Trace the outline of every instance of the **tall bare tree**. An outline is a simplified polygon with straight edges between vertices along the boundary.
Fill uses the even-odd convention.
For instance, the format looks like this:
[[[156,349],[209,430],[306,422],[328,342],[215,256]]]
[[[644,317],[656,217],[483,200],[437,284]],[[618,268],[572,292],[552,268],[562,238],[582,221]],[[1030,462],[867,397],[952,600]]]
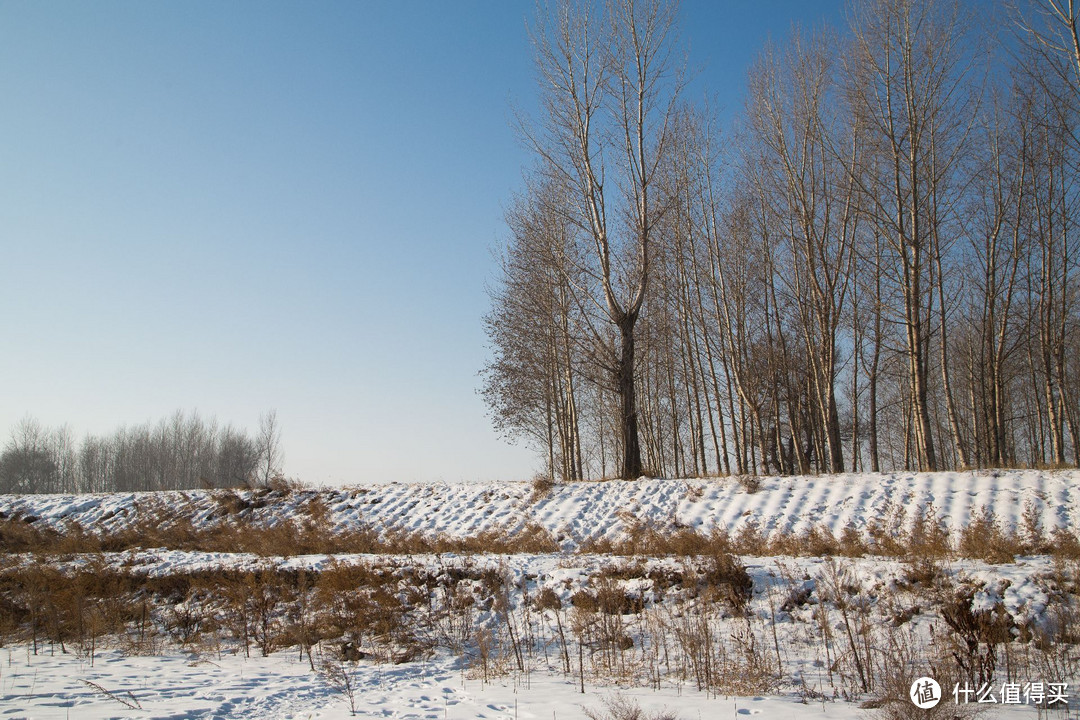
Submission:
[[[750,125],[761,157],[757,191],[775,218],[781,243],[791,258],[781,279],[794,303],[797,323],[809,366],[810,402],[814,415],[816,454],[831,472],[843,472],[844,466],[836,386],[838,370],[837,341],[851,282],[858,217],[853,181],[859,139],[854,129],[842,129],[835,109],[837,92],[833,84],[836,39],[823,34],[807,40],[796,30],[783,57],[768,49],[751,75]]]
[[[582,289],[586,281],[572,257],[578,248],[573,239],[575,231],[560,210],[566,199],[560,187],[540,178],[536,179],[506,213],[510,234],[501,258],[502,272],[498,284],[490,292],[492,310],[484,319],[495,356],[484,369],[484,395],[497,426],[511,436],[524,435],[545,452],[548,477],[575,480],[584,476],[581,432],[580,387],[587,359],[582,357],[582,347],[591,348],[588,318],[583,317]]]
[[[617,465],[620,476],[634,477],[644,465],[660,473],[686,474],[919,469],[1075,461],[1080,448],[1080,253],[1075,238],[1080,216],[1080,57],[1075,0],[1024,0],[1019,50],[1009,73],[998,71],[996,55],[981,74],[983,46],[967,0],[855,0],[849,35],[794,33],[782,51],[768,49],[752,72],[745,116],[721,146],[702,110],[679,103],[681,70],[673,54],[674,8],[659,1],[612,0],[603,13],[589,15],[596,5],[563,3],[542,17],[535,36],[544,113],[523,131],[539,158],[523,202],[514,205],[502,287],[493,298],[496,354],[492,410],[518,434],[531,435],[545,451],[551,475],[572,479]]]
[[[934,244],[943,237],[942,229],[954,214],[947,205],[959,185],[955,179],[974,112],[966,54],[969,50],[958,4],[930,0],[877,0],[859,4],[854,15],[852,51],[847,61],[848,97],[866,137],[864,159],[855,175],[863,194],[865,213],[892,253],[891,275],[902,292],[903,306],[898,318],[904,329],[913,435],[921,469],[934,470],[940,466],[931,417],[930,370],[936,283],[942,276],[934,261],[944,249]]]
[[[596,352],[605,356],[613,387],[620,400],[619,424],[622,449],[621,478],[636,478],[642,471],[635,361],[638,321],[644,309],[650,283],[650,266],[659,223],[672,202],[658,179],[671,145],[672,122],[682,82],[680,59],[675,55],[677,10],[673,3],[662,0],[616,0],[607,5],[602,18],[593,15],[588,4],[561,3],[539,16],[534,38],[544,114],[535,122],[523,124],[524,134],[542,160],[541,169],[569,189],[571,201],[564,210],[591,248],[585,269],[590,278],[591,302],[601,309],[612,331]]]
[[[281,435],[281,429],[276,410],[271,410],[260,414],[259,429],[255,440],[258,453],[258,464],[255,481],[266,488],[273,480],[281,476],[284,457]]]

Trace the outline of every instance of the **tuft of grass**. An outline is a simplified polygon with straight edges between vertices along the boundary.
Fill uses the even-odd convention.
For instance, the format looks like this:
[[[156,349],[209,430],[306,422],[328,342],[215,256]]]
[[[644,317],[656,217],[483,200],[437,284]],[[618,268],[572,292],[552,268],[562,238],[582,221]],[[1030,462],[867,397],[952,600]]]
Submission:
[[[535,502],[549,496],[552,492],[556,484],[554,480],[550,477],[542,474],[537,474],[533,479],[531,483],[531,502]]]

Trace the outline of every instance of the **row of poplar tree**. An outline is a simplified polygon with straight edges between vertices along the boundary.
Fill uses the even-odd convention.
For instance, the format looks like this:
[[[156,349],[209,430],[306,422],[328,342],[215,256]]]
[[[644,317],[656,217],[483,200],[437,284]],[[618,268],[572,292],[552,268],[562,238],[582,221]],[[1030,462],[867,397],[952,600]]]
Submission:
[[[486,324],[493,354],[484,372],[484,395],[498,428],[537,447],[552,478],[667,476],[1075,465],[1080,447],[1080,197],[1080,45],[1077,7],[1069,0],[1037,0],[1006,7],[977,2],[863,0],[850,7],[848,28],[793,32],[781,47],[766,47],[750,71],[745,110],[723,135],[708,108],[685,100],[687,78],[676,7],[665,0],[613,0],[601,12],[590,3],[565,2],[540,14],[533,29],[541,110],[519,124],[537,159],[507,214],[509,230]]]
[[[267,485],[280,477],[283,458],[279,424],[274,410],[260,416],[260,428],[254,436],[231,425],[221,425],[214,419],[204,419],[196,412],[177,412],[161,421],[120,428],[110,435],[88,435],[77,441],[69,426],[46,428],[32,418],[26,418],[13,429],[0,457],[0,493],[66,493],[168,490]]]

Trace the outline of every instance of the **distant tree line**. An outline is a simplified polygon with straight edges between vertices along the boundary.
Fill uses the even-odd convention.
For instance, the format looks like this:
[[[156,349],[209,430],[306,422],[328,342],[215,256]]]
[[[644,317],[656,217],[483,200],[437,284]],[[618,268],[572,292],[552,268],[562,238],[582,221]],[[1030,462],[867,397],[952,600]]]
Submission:
[[[538,448],[552,478],[665,476],[1076,465],[1080,451],[1080,57],[1079,6],[1064,0],[1039,0],[1007,6],[931,0],[864,0],[852,4],[847,32],[796,30],[783,47],[767,46],[750,72],[747,104],[735,129],[721,138],[707,108],[686,102],[675,6],[665,0],[613,0],[600,17],[589,3],[561,2],[533,28],[542,111],[520,124],[537,160],[507,214],[509,232],[486,326],[494,354],[484,371],[484,393],[497,428]]]
[[[215,419],[205,420],[195,412],[188,414],[179,411],[157,423],[121,428],[110,436],[87,436],[78,442],[68,426],[47,429],[31,418],[24,419],[14,429],[0,456],[0,493],[74,493],[120,491],[173,490],[267,484],[281,474],[282,449],[276,413],[272,411],[261,415],[259,432],[254,436],[230,425],[220,426]]]

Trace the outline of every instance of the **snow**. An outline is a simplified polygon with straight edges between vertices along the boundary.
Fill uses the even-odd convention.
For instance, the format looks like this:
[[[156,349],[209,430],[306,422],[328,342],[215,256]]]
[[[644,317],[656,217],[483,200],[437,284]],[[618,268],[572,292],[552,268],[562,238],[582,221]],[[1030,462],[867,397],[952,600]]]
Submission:
[[[931,505],[950,530],[957,533],[977,512],[990,511],[1005,528],[1020,528],[1025,507],[1037,509],[1045,530],[1080,528],[1080,472],[1018,472],[853,474],[821,478],[763,478],[758,492],[750,493],[735,480],[653,480],[559,485],[538,498],[528,483],[389,485],[275,494],[239,493],[246,501],[238,514],[267,525],[305,512],[314,501],[326,504],[326,522],[343,529],[361,525],[459,537],[538,523],[560,541],[561,553],[499,556],[427,555],[310,555],[283,557],[150,549],[100,555],[97,560],[125,572],[156,577],[229,568],[323,569],[331,563],[418,567],[435,577],[459,567],[499,569],[534,597],[549,588],[564,605],[606,567],[636,563],[645,571],[685,569],[694,558],[619,558],[574,552],[589,539],[619,540],[635,522],[663,530],[687,526],[705,533],[718,529],[735,534],[751,520],[767,534],[821,526],[837,534],[849,526],[861,530],[899,510],[911,511]],[[901,560],[880,558],[742,557],[754,585],[747,623],[773,623],[784,658],[784,676],[798,678],[829,699],[808,700],[789,684],[771,696],[725,697],[698,691],[692,681],[667,678],[657,687],[630,687],[586,677],[583,696],[577,676],[563,676],[557,659],[538,657],[526,672],[513,672],[486,680],[444,648],[421,660],[394,666],[365,660],[345,667],[356,687],[358,717],[546,719],[583,718],[585,707],[602,712],[604,699],[618,695],[638,702],[645,711],[670,710],[684,720],[708,718],[871,718],[870,712],[832,695],[808,628],[814,624],[808,607],[779,608],[787,597],[821,595],[841,571],[870,598],[887,591],[903,596],[908,567]],[[248,658],[235,644],[191,649],[167,644],[155,655],[131,655],[115,642],[100,647],[93,658],[43,645],[36,655],[28,644],[0,648],[0,720],[19,718],[163,718],[176,719],[302,718],[334,720],[351,717],[347,698],[328,684],[294,648]],[[134,521],[141,510],[157,502],[194,518],[197,525],[209,526],[228,519],[218,492],[121,493],[86,496],[0,496],[0,517],[23,517],[60,530],[72,520],[91,530],[117,530]],[[973,588],[973,611],[1003,608],[1021,624],[1045,624],[1058,569],[1053,558],[1038,555],[1002,565],[967,559],[946,561],[942,570],[958,584]],[[661,612],[678,599],[676,590],[657,598],[652,583],[640,574],[617,581],[624,590]],[[984,717],[1018,718],[1067,717],[1059,710],[1041,716],[1035,707],[994,705]],[[911,618],[909,627],[927,637],[936,617],[926,611]],[[89,560],[81,555],[56,559],[60,566],[78,566]],[[1071,684],[1072,713],[1080,700]]]
[[[838,534],[849,526],[859,531],[899,510],[911,519],[914,512],[931,507],[953,534],[963,528],[974,514],[989,510],[1006,529],[1020,528],[1025,507],[1035,507],[1046,531],[1080,528],[1080,471],[983,471],[969,472],[850,474],[822,477],[762,477],[759,491],[750,494],[736,479],[610,481],[561,484],[538,498],[529,483],[391,484],[266,495],[238,515],[269,524],[302,511],[310,502],[325,503],[328,523],[341,530],[365,524],[375,528],[464,537],[488,531],[515,531],[535,522],[557,538],[563,550],[573,551],[588,539],[618,540],[635,521],[663,530],[683,525],[705,533],[721,529],[735,535],[752,520],[767,535],[782,532],[801,532],[817,525]],[[29,516],[59,530],[68,520],[96,530],[115,531],[136,520],[137,508],[158,504],[187,514],[199,525],[211,525],[228,515],[218,502],[222,492],[189,491],[162,493],[121,493],[90,495],[0,495],[0,517]],[[240,491],[240,498],[256,497],[249,491]]]
[[[253,648],[249,659],[233,644],[186,653],[170,647],[157,656],[131,656],[113,647],[98,651],[94,660],[42,644],[36,656],[26,644],[0,650],[0,718],[218,718],[350,718],[347,698],[327,685],[294,648],[259,658]],[[577,677],[561,675],[556,657],[539,661],[526,673],[513,673],[482,682],[476,671],[441,649],[434,657],[399,665],[361,661],[352,669],[359,717],[418,718],[584,718],[583,707],[601,710],[603,700],[616,694],[636,700],[644,710],[673,710],[683,719],[729,717],[854,719],[870,717],[854,702],[833,699],[812,645],[804,636],[808,610],[795,608],[777,614],[776,628],[786,660],[785,675],[800,677],[827,698],[804,702],[790,687],[771,697],[724,697],[698,691],[692,681],[665,680],[660,688],[624,687],[587,677],[585,695],[580,693]],[[613,558],[605,555],[552,555],[474,556],[449,555],[391,556],[349,555],[335,557],[335,563],[399,566],[405,562],[438,576],[455,567],[497,568],[509,574],[514,584],[525,582],[533,598],[544,588],[552,589],[565,603],[603,568],[633,562],[647,571],[659,568],[678,569],[694,559],[666,558]],[[814,589],[838,569],[871,596],[898,585],[906,569],[903,562],[878,557],[838,561],[822,558],[764,558],[744,558],[754,583],[751,621],[765,627],[773,608],[796,588]],[[1001,601],[1011,614],[1037,616],[1046,599],[1045,579],[1055,567],[1052,557],[1030,557],[1007,566],[968,561],[958,562],[945,569],[959,580],[982,584],[975,601],[991,608]],[[149,551],[105,555],[107,563],[137,573],[164,574],[230,568],[278,567],[320,569],[331,560],[326,555],[272,558],[216,553]],[[995,706],[991,717],[1016,718],[1037,716],[1035,708]],[[648,593],[652,585],[631,578],[622,587]],[[911,625],[925,631],[933,618],[916,616]],[[1066,718],[1061,711],[1047,717]]]
[[[351,717],[347,699],[320,680],[293,652],[280,651],[264,659],[234,654],[207,657],[176,653],[152,657],[131,657],[112,650],[97,657],[93,665],[72,655],[29,655],[24,647],[0,650],[0,717],[12,720],[139,718],[198,720],[217,718],[301,718],[337,720]],[[688,688],[658,691],[587,687],[583,696],[571,682],[551,676],[533,676],[527,684],[503,678],[487,683],[469,677],[446,660],[395,666],[358,664],[355,673],[358,716],[410,719],[583,719],[583,707],[601,710],[604,698],[616,693],[636,700],[645,711],[672,710],[685,719],[756,716],[762,718],[859,718],[863,713],[843,703],[803,705],[789,698],[715,698]],[[112,698],[87,683],[103,688]]]
[[[297,718],[340,720],[350,717],[348,698],[328,686],[294,650],[276,652],[265,658],[235,652],[199,655],[174,651],[155,656],[131,656],[114,649],[98,653],[92,665],[88,659],[62,653],[33,655],[27,645],[0,649],[0,718],[19,720],[146,718],[177,720],[274,719]],[[646,711],[672,710],[682,719],[759,717],[763,720],[797,718],[851,720],[871,717],[854,703],[821,699],[804,704],[795,696],[720,697],[697,691],[691,684],[654,689],[587,685],[583,696],[576,682],[552,672],[535,672],[526,679],[505,676],[485,682],[462,670],[451,657],[443,655],[429,661],[387,666],[360,661],[352,672],[358,716],[366,718],[433,719],[584,719],[584,707],[601,710],[604,699],[617,695],[634,699]],[[987,717],[1035,718],[1038,712],[1033,707],[997,705]],[[1064,713],[1053,712],[1049,717],[1064,718]]]

